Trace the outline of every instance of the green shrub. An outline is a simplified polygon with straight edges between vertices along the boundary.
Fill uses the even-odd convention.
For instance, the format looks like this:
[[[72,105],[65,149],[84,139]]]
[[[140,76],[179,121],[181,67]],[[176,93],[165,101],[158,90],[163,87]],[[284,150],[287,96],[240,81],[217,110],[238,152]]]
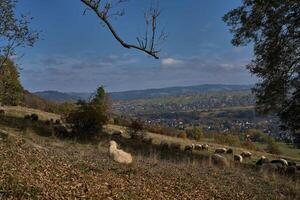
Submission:
[[[133,120],[129,126],[129,133],[131,138],[138,139],[143,139],[144,137],[144,125],[142,121],[138,120]]]
[[[190,128],[186,130],[187,136],[188,138],[197,140],[198,142],[203,136],[203,129],[199,127],[192,127],[194,128]]]
[[[239,147],[241,146],[241,142],[239,137],[237,135],[231,134],[223,134],[219,133],[221,134],[216,134],[214,138],[215,142],[220,144],[224,144],[226,145]]]
[[[276,143],[275,139],[271,137],[269,137],[267,141],[267,147],[266,151],[269,153],[276,154],[281,154],[281,151],[279,146],[278,143]]]
[[[73,134],[73,137],[80,139],[88,140],[92,138],[102,131],[103,125],[106,124],[109,119],[108,111],[106,101],[106,95],[104,89],[101,87],[99,87],[95,96],[90,103],[83,102],[77,109],[69,113],[66,120],[71,126]]]

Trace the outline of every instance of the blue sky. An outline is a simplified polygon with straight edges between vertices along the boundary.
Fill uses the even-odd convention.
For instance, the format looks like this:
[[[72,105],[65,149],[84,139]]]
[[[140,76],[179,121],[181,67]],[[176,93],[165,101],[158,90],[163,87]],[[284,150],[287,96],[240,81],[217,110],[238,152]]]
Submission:
[[[94,91],[98,85],[104,85],[108,91],[119,91],[149,88],[158,88],[170,86],[177,86],[220,83],[229,84],[251,84],[255,82],[255,78],[248,73],[245,67],[252,57],[252,51],[250,47],[236,48],[230,44],[231,35],[221,18],[226,12],[240,5],[240,0],[160,0],[160,6],[163,11],[159,22],[168,34],[168,38],[161,46],[160,60],[156,60],[138,51],[125,49],[114,39],[108,30],[101,25],[97,17],[90,11],[85,16],[81,15],[86,7],[78,0],[28,0],[20,1],[17,10],[21,13],[29,13],[34,19],[31,24],[34,29],[41,31],[40,39],[33,48],[27,48],[19,51],[25,55],[18,61],[21,67],[21,79],[25,88],[31,91],[52,90],[82,92]],[[128,42],[135,42],[135,38],[143,31],[143,12],[150,6],[150,0],[131,0],[124,5],[126,16],[111,20],[120,35]]]

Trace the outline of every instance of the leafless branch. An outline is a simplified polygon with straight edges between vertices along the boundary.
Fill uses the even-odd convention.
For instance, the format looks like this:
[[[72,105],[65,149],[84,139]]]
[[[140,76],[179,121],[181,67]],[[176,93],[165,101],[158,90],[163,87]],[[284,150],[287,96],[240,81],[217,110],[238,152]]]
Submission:
[[[146,12],[144,16],[145,18],[145,32],[143,37],[137,37],[137,45],[128,43],[123,40],[116,31],[109,20],[110,17],[115,16],[124,16],[124,10],[118,11],[114,13],[111,13],[112,8],[121,3],[125,2],[127,0],[118,0],[114,4],[113,1],[94,0],[82,0],[80,1],[86,5],[88,9],[92,10],[97,16],[106,26],[110,31],[116,40],[124,47],[129,49],[131,48],[139,50],[159,60],[158,54],[160,51],[156,49],[159,42],[166,39],[166,35],[164,31],[157,35],[157,28],[158,23],[157,22],[161,12],[160,11],[158,4],[155,7],[153,3],[148,12]],[[150,28],[151,33],[148,32]],[[84,13],[88,10],[86,9]],[[151,25],[151,28],[148,27]]]

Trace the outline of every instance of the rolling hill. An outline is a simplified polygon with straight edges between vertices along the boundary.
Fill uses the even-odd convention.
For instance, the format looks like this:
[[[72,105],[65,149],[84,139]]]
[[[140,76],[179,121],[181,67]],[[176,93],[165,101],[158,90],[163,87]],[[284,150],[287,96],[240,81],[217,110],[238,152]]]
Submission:
[[[156,89],[134,90],[130,91],[118,92],[111,92],[110,94],[113,100],[125,100],[146,99],[160,97],[173,96],[177,96],[189,94],[200,93],[211,92],[234,91],[239,91],[250,90],[252,86],[250,85],[231,85],[215,84],[213,85],[207,84],[203,85],[192,86],[176,87],[171,87]],[[45,99],[58,102],[75,101],[80,100],[78,99],[84,100],[88,99],[93,93],[78,93],[74,92],[70,93],[66,93],[57,91],[42,91],[33,93]]]

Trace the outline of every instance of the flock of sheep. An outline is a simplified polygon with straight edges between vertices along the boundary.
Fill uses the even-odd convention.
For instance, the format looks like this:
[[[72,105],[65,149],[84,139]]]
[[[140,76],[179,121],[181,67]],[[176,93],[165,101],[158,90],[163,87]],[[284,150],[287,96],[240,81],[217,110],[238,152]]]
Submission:
[[[256,166],[258,166],[260,170],[267,172],[271,172],[284,174],[289,175],[295,175],[297,170],[299,170],[299,165],[298,167],[294,161],[288,161],[284,159],[278,159],[270,160],[264,156],[260,156],[262,157],[256,162]],[[233,155],[233,159],[235,163],[243,163],[243,159],[251,159],[252,153],[248,151],[244,151],[239,154],[233,154],[233,149],[219,148],[214,150],[214,154],[210,156],[210,162],[215,165],[222,167],[229,167],[229,161],[225,155]],[[109,154],[113,160],[119,163],[126,164],[131,164],[133,161],[132,155],[120,149],[118,149],[116,141],[110,141]],[[194,150],[200,151],[203,150],[208,151],[210,145],[204,144],[192,144],[184,147],[184,151],[191,152]],[[172,146],[176,146],[171,144],[170,148],[177,148],[178,144],[176,147],[171,147]]]

